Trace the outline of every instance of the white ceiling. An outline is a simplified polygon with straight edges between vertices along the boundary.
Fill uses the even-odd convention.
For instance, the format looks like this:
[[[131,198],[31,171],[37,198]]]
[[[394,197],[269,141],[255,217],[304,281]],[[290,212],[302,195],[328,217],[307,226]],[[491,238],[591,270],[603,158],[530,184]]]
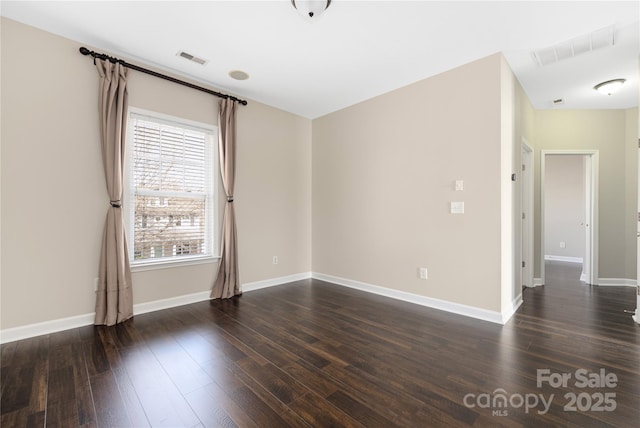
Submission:
[[[308,118],[315,118],[497,52],[503,53],[536,108],[628,108],[638,106],[639,2],[525,1],[357,1],[333,0],[329,8],[316,22],[310,23],[295,12],[289,0],[265,1],[43,1],[4,1],[0,2],[0,11],[3,16],[70,38],[97,50],[121,57],[138,65],[159,67],[245,98],[253,99]],[[536,65],[531,52],[613,25],[615,29],[616,46],[601,49],[545,66]],[[592,89],[595,84],[614,78],[627,78],[627,83],[619,92],[609,96],[600,95]],[[181,50],[209,59],[204,67],[175,55]],[[251,79],[235,82],[227,73],[236,69],[247,71]],[[565,105],[553,107],[552,100],[563,97]]]

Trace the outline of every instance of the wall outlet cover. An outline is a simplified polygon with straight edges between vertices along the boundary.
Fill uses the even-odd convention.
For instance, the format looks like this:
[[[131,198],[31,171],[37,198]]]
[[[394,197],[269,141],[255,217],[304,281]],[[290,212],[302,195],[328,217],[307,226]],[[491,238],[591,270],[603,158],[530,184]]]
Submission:
[[[450,209],[450,213],[455,214],[463,214],[464,212],[464,202],[459,201],[461,202],[451,202]]]

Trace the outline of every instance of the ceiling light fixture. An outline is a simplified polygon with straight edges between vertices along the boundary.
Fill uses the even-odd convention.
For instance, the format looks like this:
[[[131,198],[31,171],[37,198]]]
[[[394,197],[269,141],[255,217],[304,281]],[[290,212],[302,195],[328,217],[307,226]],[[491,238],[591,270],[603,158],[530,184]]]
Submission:
[[[331,0],[290,0],[293,6],[302,16],[311,21],[315,20],[328,8],[331,3]]]
[[[626,79],[615,79],[607,81],[597,84],[594,88],[595,90],[604,95],[610,95],[619,90],[626,81]]]

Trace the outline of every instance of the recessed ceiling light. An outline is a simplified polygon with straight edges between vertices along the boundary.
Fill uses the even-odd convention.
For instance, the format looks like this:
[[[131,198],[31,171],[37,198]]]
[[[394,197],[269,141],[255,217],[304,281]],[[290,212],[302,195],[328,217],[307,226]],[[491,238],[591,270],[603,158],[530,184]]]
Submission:
[[[246,72],[239,70],[233,70],[228,73],[230,77],[236,80],[246,80],[250,77],[249,76]]]
[[[604,95],[610,95],[620,89],[627,79],[614,79],[612,80],[606,81],[594,86],[595,90]]]

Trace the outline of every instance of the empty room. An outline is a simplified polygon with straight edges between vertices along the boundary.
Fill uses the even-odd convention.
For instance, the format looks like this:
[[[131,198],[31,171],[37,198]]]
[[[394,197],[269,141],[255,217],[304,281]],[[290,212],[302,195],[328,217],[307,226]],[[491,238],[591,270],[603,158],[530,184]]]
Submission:
[[[4,427],[497,427],[565,426],[632,427],[640,421],[639,152],[640,5],[635,1],[351,1],[347,0],[183,1],[1,1],[0,6],[0,424]]]

